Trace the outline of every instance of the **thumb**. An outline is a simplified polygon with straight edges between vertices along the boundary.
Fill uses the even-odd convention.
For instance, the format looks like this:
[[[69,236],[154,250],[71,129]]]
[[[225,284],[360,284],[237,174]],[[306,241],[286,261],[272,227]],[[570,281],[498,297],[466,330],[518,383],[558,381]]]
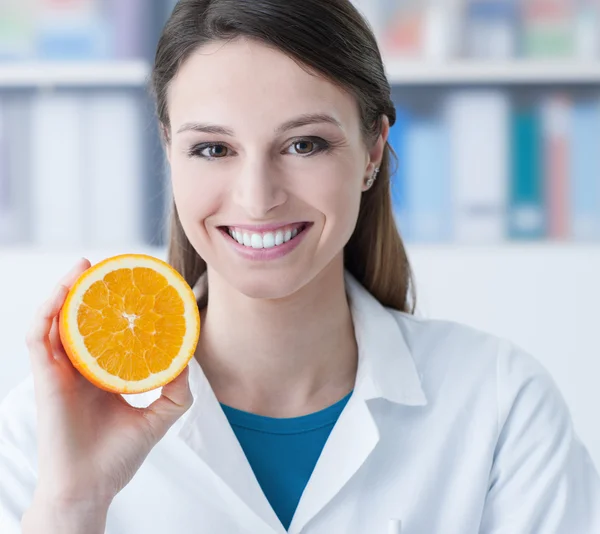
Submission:
[[[150,426],[155,440],[159,442],[169,429],[191,406],[193,402],[193,397],[189,385],[189,366],[185,366],[187,367],[171,382],[162,387],[161,397],[144,409],[143,413]]]

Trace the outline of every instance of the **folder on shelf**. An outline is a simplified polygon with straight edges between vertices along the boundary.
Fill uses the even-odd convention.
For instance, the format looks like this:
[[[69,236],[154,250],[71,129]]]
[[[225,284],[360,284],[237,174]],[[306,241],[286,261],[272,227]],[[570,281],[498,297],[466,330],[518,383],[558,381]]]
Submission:
[[[571,189],[572,237],[576,240],[600,240],[600,152],[599,148],[600,132],[600,102],[594,99],[590,101],[577,102],[572,109],[571,128]]]
[[[452,232],[450,179],[447,171],[449,164],[449,144],[447,128],[444,123],[433,117],[416,117],[411,122],[407,132],[406,143],[407,166],[406,171],[406,197],[408,201],[408,231],[405,235],[406,241],[429,242],[444,242],[450,240]]]
[[[86,124],[85,143],[86,165],[85,176],[86,186],[84,202],[86,218],[86,242],[92,247],[125,247],[141,243],[143,239],[143,206],[145,189],[143,184],[142,111],[138,97],[134,94],[121,91],[111,91],[88,95],[85,99],[85,110]]]
[[[463,90],[449,96],[446,103],[445,118],[448,124],[452,157],[448,172],[451,177],[453,204],[454,236],[457,241],[467,243],[497,242],[506,238],[507,195],[509,148],[508,149],[510,107],[508,96],[501,91],[489,90],[481,91]]]
[[[507,59],[514,57],[517,53],[518,29],[518,11],[515,0],[469,0],[465,7],[465,13],[464,52],[467,57],[482,58]]]
[[[11,240],[12,229],[14,225],[13,214],[14,207],[11,195],[11,178],[9,174],[9,153],[8,144],[9,130],[4,109],[6,105],[1,96],[0,99],[0,244]]]
[[[565,94],[556,94],[543,100],[541,106],[542,134],[542,153],[545,197],[548,237],[557,240],[567,239],[571,235],[570,192],[570,162],[570,135],[571,99]]]
[[[103,3],[99,0],[71,0],[67,3],[63,0],[39,0],[37,8],[39,14],[36,41],[37,54],[39,58],[55,60],[72,60],[105,59],[110,56],[110,22],[103,12]],[[131,0],[127,0],[122,3],[127,3]]]
[[[139,58],[144,56],[146,42],[145,38],[148,33],[150,11],[145,0],[105,0],[106,17],[110,22],[110,39],[111,45],[110,56],[119,59],[126,59]]]
[[[30,106],[29,97],[24,94],[8,94],[0,97],[0,244],[14,244],[26,241],[30,238],[29,209],[30,195],[29,187],[30,181],[31,154],[30,149]]]
[[[33,226],[33,240],[36,245],[66,247],[83,245],[85,236],[86,214],[83,202],[85,191],[84,173],[88,167],[85,157],[85,138],[86,126],[83,121],[83,101],[79,92],[64,91],[66,92],[39,92],[32,98],[32,159],[33,163],[32,176],[32,204],[30,214]]]
[[[546,235],[545,198],[542,166],[541,135],[541,122],[538,110],[532,107],[520,107],[515,110],[512,120],[512,173],[510,187],[509,214],[509,229],[510,237],[514,239],[543,239]]]

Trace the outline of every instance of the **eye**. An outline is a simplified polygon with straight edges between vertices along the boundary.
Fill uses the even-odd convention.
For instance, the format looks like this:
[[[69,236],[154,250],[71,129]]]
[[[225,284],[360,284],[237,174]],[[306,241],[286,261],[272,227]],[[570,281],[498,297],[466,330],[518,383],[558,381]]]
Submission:
[[[220,159],[228,155],[229,148],[224,145],[216,143],[203,143],[194,146],[190,149],[189,154],[190,157],[194,157],[194,156],[209,160]]]
[[[314,148],[315,145],[312,141],[308,140],[302,140],[294,143],[294,147],[299,154],[307,154],[312,152]]]
[[[320,138],[314,137],[309,138],[299,139],[291,144],[289,148],[294,149],[294,153],[301,156],[310,156],[327,150],[330,145],[324,140]]]

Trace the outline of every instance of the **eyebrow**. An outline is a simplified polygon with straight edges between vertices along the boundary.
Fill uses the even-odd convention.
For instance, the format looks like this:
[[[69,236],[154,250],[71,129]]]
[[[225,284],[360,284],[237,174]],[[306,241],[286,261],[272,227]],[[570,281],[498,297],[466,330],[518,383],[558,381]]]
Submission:
[[[275,130],[275,134],[278,135],[287,131],[304,126],[312,124],[325,123],[331,124],[343,130],[343,128],[340,122],[330,115],[319,113],[314,114],[304,114],[285,122]],[[234,132],[231,128],[209,123],[189,122],[182,125],[177,132],[178,134],[187,131],[193,131],[219,135],[234,136]]]

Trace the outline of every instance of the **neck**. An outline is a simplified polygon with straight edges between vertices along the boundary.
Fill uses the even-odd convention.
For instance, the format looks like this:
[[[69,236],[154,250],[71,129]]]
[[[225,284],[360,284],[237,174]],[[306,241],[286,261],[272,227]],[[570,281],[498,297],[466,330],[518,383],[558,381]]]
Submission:
[[[250,298],[236,290],[212,270],[208,272],[209,300],[203,312],[201,333],[196,356],[219,401],[230,406],[254,413],[275,417],[293,417],[313,412],[335,403],[351,391],[354,385],[357,366],[357,351],[351,314],[345,291],[342,258],[333,262],[314,279],[288,298],[271,300]]]

